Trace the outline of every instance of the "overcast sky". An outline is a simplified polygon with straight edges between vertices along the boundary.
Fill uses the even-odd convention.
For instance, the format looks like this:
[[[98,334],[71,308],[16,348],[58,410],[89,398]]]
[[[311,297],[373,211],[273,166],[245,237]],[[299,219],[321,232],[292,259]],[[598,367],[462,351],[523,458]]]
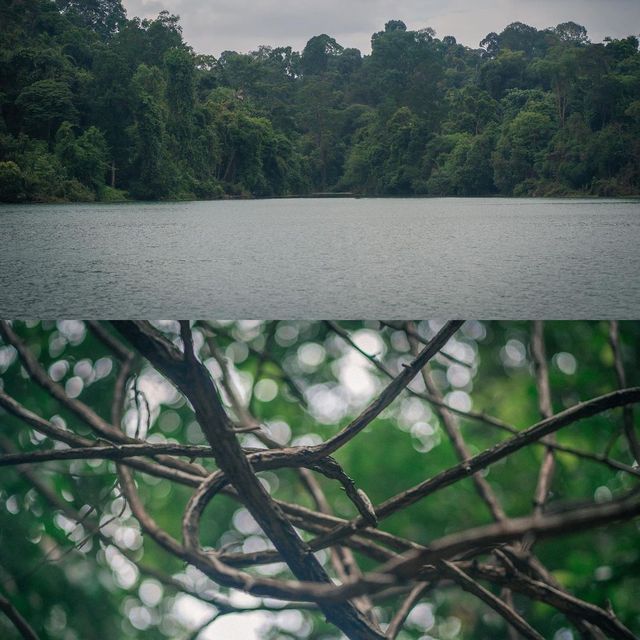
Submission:
[[[541,29],[571,20],[586,26],[592,41],[601,41],[605,36],[620,37],[640,33],[640,0],[467,0],[122,0],[130,16],[155,17],[163,8],[180,16],[186,41],[199,53],[219,54],[222,50],[250,51],[262,44],[275,46],[290,45],[300,51],[311,36],[323,33],[329,34],[345,47],[357,47],[365,53],[369,53],[371,33],[382,29],[388,19],[402,19],[411,30],[430,26],[436,30],[438,37],[452,35],[468,46],[477,47],[480,40],[491,31],[501,31],[509,22],[520,21]]]

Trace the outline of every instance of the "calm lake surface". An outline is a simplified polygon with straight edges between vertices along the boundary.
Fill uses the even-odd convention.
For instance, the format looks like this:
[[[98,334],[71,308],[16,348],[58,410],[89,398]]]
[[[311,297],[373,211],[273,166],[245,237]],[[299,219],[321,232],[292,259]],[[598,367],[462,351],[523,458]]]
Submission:
[[[159,203],[0,206],[0,317],[76,317],[359,318],[455,317],[506,318],[640,318],[640,201],[598,200],[466,199],[300,199]]]

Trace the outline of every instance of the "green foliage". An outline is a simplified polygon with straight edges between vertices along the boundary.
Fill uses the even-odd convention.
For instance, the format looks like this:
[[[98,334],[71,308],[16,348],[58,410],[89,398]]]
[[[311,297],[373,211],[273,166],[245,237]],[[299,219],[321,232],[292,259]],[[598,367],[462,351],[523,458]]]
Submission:
[[[153,199],[165,197],[170,193],[171,184],[175,177],[171,167],[166,144],[166,123],[167,117],[165,105],[161,100],[163,83],[159,68],[141,64],[132,78],[131,86],[134,123],[130,130],[130,135],[133,145],[131,162],[133,177],[130,186],[131,195],[141,199]]]
[[[491,164],[487,160],[495,144],[493,131],[488,131],[482,135],[473,136],[468,133],[451,134],[435,138],[428,148],[433,149],[437,154],[432,160],[435,166],[431,170],[427,185],[427,192],[433,195],[455,195],[459,196],[490,195],[495,191]]]
[[[366,127],[356,133],[356,142],[347,160],[344,180],[347,186],[357,190],[362,183],[368,192],[387,195],[400,195],[417,190],[417,184],[420,178],[420,164],[424,131],[419,118],[407,107],[401,107],[391,115],[388,120],[382,120],[379,116]]]
[[[104,137],[100,131],[94,127],[90,127],[78,137],[75,136],[72,125],[66,121],[60,127],[56,135],[55,152],[61,163],[65,166],[70,177],[75,178],[78,182],[92,188],[98,195],[104,187],[104,177],[106,169],[107,155],[107,149]]]
[[[494,173],[496,186],[505,194],[514,193],[525,184],[533,184],[539,176],[535,166],[538,159],[544,152],[553,132],[554,126],[550,116],[536,111],[520,111],[504,130],[498,140],[493,159]]]
[[[192,54],[182,49],[170,49],[165,56],[164,63],[167,72],[166,97],[170,126],[178,144],[189,144],[193,134],[195,99],[195,69]]]
[[[32,148],[44,141],[44,153],[55,153],[63,180],[75,180],[88,193],[102,199],[107,184],[142,199],[197,198],[300,195],[311,192],[344,191],[383,195],[628,195],[640,193],[640,55],[636,36],[592,45],[584,27],[572,21],[542,30],[517,22],[486,36],[477,50],[458,44],[452,35],[438,39],[431,28],[411,30],[400,20],[390,20],[372,36],[371,55],[344,47],[328,34],[313,35],[300,53],[286,47],[261,46],[248,54],[226,51],[219,57],[196,55],[184,41],[178,17],[163,10],[155,19],[127,18],[120,0],[33,0],[3,4],[0,40],[0,131],[14,139],[11,145]],[[8,184],[0,199],[36,200],[65,198],[64,189],[43,186],[43,181],[26,179],[34,159],[2,152],[0,161],[16,163],[24,179],[22,190]],[[66,122],[74,124],[75,147],[89,130],[82,161],[75,152],[62,155],[55,150],[58,129]],[[95,149],[92,170],[79,170],[89,146]],[[99,156],[113,169],[100,174],[96,168]],[[32,143],[16,142],[27,135]]]
[[[101,191],[100,196],[100,200],[103,202],[110,203],[125,202],[128,198],[128,194],[124,191],[108,186],[104,186]]]
[[[2,198],[5,202],[18,202],[24,198],[24,177],[20,168],[14,161],[4,161],[0,163],[0,191]]]
[[[63,13],[68,15],[73,20],[77,21],[84,26],[94,31],[103,37],[110,37],[115,33],[119,25],[123,23],[126,18],[126,14],[120,0],[55,0]]]
[[[303,73],[308,76],[313,75],[319,75],[328,70],[331,60],[336,57],[343,51],[343,47],[337,43],[334,39],[324,33],[313,37],[308,41],[302,53],[301,61]]]
[[[26,132],[49,141],[52,133],[62,121],[75,119],[76,111],[72,99],[72,93],[68,84],[55,80],[48,79],[35,82],[27,87],[19,94],[15,104],[22,112],[22,121]]]

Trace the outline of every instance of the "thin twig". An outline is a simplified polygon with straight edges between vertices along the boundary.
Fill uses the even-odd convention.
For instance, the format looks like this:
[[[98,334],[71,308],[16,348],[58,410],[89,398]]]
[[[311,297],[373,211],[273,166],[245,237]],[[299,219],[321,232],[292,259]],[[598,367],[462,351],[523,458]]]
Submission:
[[[428,582],[418,582],[404,600],[401,606],[397,611],[390,623],[386,631],[386,636],[388,640],[395,640],[415,604],[419,601],[422,596],[432,585]]]
[[[531,343],[531,350],[536,378],[536,384],[538,396],[538,405],[540,414],[543,419],[549,419],[553,414],[544,336],[544,325],[542,321],[534,321]],[[541,513],[547,498],[553,478],[555,463],[553,448],[547,447],[544,453],[543,460],[539,472],[534,497],[534,513]],[[550,434],[546,440],[555,443],[555,434]]]
[[[0,610],[9,618],[24,640],[39,640],[39,636],[35,632],[26,620],[7,598],[0,594]]]
[[[474,595],[483,601],[493,609],[517,631],[530,640],[544,640],[544,637],[534,629],[512,608],[474,580],[461,569],[451,562],[444,561],[439,563],[446,575],[448,575],[466,591]]]
[[[619,332],[619,323],[616,321],[610,321],[610,341],[614,355],[614,361],[617,380],[619,389],[626,387],[626,375],[623,362],[622,351]],[[631,406],[623,408],[623,419],[624,431],[630,451],[636,466],[640,466],[640,442],[636,433],[633,422],[633,408]]]

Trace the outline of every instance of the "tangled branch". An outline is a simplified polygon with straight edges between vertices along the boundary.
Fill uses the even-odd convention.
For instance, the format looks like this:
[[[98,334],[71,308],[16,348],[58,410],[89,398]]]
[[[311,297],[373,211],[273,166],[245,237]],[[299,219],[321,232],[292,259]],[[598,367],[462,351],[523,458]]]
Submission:
[[[52,504],[79,523],[83,516],[60,500],[30,471],[34,465],[82,460],[113,460],[122,493],[143,532],[167,553],[199,569],[216,584],[258,596],[286,600],[295,608],[317,607],[331,623],[351,639],[396,639],[412,608],[432,589],[453,583],[493,609],[515,632],[527,638],[543,638],[514,606],[513,592],[550,605],[567,616],[584,638],[634,638],[613,612],[571,595],[532,552],[536,541],[631,519],[640,515],[640,497],[636,489],[605,503],[574,503],[559,510],[547,509],[558,452],[595,462],[634,478],[639,475],[636,459],[626,462],[612,458],[609,452],[588,452],[558,444],[556,433],[589,418],[616,409],[623,409],[623,431],[632,457],[638,456],[632,406],[640,401],[640,387],[627,387],[617,325],[612,323],[610,336],[619,388],[553,413],[543,323],[535,322],[531,336],[531,350],[541,421],[521,430],[487,414],[452,408],[440,389],[431,362],[440,357],[463,367],[473,367],[445,348],[463,323],[450,321],[429,339],[424,338],[413,323],[387,323],[406,338],[413,358],[394,373],[389,365],[356,344],[349,332],[336,323],[328,323],[329,330],[382,372],[389,381],[362,412],[333,436],[318,444],[285,446],[270,437],[234,384],[231,368],[217,344],[217,328],[204,324],[196,327],[203,340],[196,344],[192,323],[180,322],[179,336],[171,337],[148,322],[128,321],[105,325],[89,322],[90,330],[119,363],[108,420],[54,381],[10,323],[2,322],[0,332],[6,345],[14,347],[29,379],[91,432],[81,436],[77,428],[60,426],[27,408],[0,387],[0,407],[55,445],[20,451],[3,437],[0,467],[14,467]],[[334,455],[357,439],[366,427],[381,428],[375,420],[403,393],[432,404],[459,462],[375,505]],[[145,360],[187,400],[207,445],[154,442],[122,431],[128,384]],[[468,477],[494,522],[474,525],[422,544],[384,530],[386,519]],[[244,505],[274,547],[263,551],[239,552],[203,547],[202,514],[221,492]],[[545,446],[529,516],[510,517],[484,472],[491,466],[534,444]],[[134,473],[150,474],[194,489],[183,514],[180,540],[155,521],[138,490]],[[293,468],[316,508],[275,500],[256,474]],[[509,436],[475,454],[465,440],[459,419],[473,420]],[[316,475],[338,483],[358,513],[351,521],[336,517]],[[7,599],[1,597],[0,607],[26,637],[37,637]],[[396,601],[394,616],[385,627],[372,604],[374,598]],[[292,577],[268,577],[250,569],[274,562],[284,562]],[[129,553],[129,559],[174,589],[190,591],[170,576],[144,566]],[[298,401],[304,400],[304,393],[278,362],[278,373]],[[210,356],[221,368],[220,382],[216,383],[203,359]],[[217,599],[217,616],[239,610],[229,600]],[[242,433],[253,433],[263,447],[241,446]],[[330,551],[332,572],[315,554],[324,548]],[[271,357],[267,350],[258,354],[260,371],[269,364]],[[96,521],[87,528],[101,539],[109,540]],[[364,557],[376,567],[365,572],[360,565]]]

